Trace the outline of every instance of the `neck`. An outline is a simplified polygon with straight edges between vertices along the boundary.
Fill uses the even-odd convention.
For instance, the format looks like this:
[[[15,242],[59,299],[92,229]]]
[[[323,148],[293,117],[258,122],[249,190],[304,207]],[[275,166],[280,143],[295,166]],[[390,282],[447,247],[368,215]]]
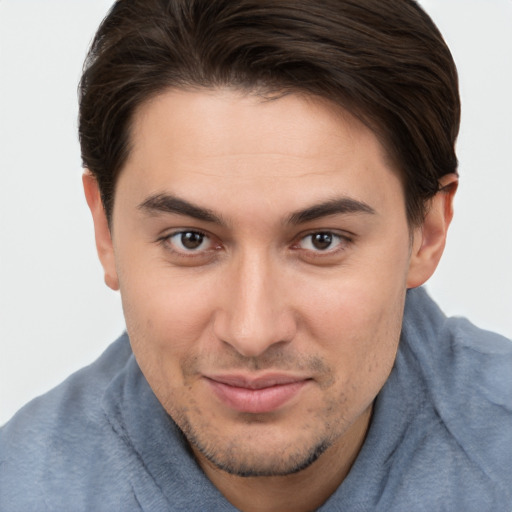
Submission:
[[[230,503],[243,512],[306,512],[314,510],[323,504],[336,490],[348,474],[363,444],[370,421],[372,407],[369,407],[347,430],[336,442],[332,445],[312,464],[307,468],[297,473],[285,476],[271,477],[241,477],[224,472],[205,459],[201,454],[195,453],[200,465],[208,477]]]

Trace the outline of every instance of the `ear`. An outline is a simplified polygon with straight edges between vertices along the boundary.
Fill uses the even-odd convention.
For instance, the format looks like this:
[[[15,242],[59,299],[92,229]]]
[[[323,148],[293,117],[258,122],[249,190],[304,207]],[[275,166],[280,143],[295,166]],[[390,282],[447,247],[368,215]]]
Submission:
[[[105,283],[113,290],[119,290],[119,284],[115,262],[114,252],[111,234],[96,178],[86,169],[82,178],[86,200],[92,215],[94,225],[96,245],[99,258],[104,270],[104,275]]]
[[[439,192],[433,197],[427,214],[422,225],[415,229],[413,236],[412,251],[407,280],[407,288],[414,288],[422,285],[431,277],[437,267],[444,250],[448,228],[453,216],[453,201],[458,185],[458,176],[454,174],[449,174],[442,177],[439,182],[440,186]]]

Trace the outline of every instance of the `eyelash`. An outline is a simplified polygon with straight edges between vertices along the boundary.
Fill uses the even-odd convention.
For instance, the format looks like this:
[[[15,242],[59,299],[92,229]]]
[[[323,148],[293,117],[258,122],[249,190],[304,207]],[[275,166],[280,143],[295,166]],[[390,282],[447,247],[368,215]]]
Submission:
[[[212,248],[206,250],[178,250],[172,247],[172,240],[173,238],[181,235],[181,237],[188,234],[198,235],[202,237],[201,245],[205,239],[209,239],[213,243],[211,236],[206,233],[196,229],[181,229],[181,230],[170,233],[158,239],[159,243],[176,255],[186,258],[204,257],[206,252],[215,251],[221,248],[220,242],[218,243]]]
[[[194,229],[181,229],[161,237],[157,241],[169,251],[175,255],[182,258],[198,258],[207,256],[211,257],[213,252],[222,249],[222,242],[215,242],[214,237],[200,230]],[[314,258],[324,258],[335,255],[346,250],[349,245],[353,243],[353,237],[346,234],[342,234],[331,230],[316,230],[306,233],[300,234],[290,246],[291,250],[302,251],[307,254],[309,259]],[[183,237],[188,234],[202,236],[201,245],[207,238],[213,246],[203,250],[181,250],[177,249],[172,246],[172,238],[179,236]],[[339,241],[334,249],[328,248],[324,250],[316,250],[301,248],[300,244],[307,239],[316,235],[327,235]]]
[[[339,253],[346,250],[353,241],[352,237],[348,236],[347,234],[343,234],[330,230],[316,230],[300,236],[297,242],[292,245],[292,249],[300,251],[306,251],[309,257],[319,258],[337,255]],[[300,244],[309,238],[311,244],[313,243],[312,238],[317,235],[328,236],[332,239],[337,239],[337,241],[334,248],[329,247],[324,250],[318,249],[316,250],[307,248],[301,248]]]

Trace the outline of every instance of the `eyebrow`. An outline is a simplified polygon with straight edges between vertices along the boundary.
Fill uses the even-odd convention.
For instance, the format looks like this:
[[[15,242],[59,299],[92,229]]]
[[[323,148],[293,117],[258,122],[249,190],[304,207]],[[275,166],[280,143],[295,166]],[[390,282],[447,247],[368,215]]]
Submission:
[[[209,209],[198,206],[193,204],[188,201],[169,194],[160,193],[150,196],[138,205],[138,209],[143,210],[151,215],[156,215],[160,213],[165,213],[176,214],[190,217],[201,221],[224,225],[228,224],[222,218]],[[286,223],[296,225],[308,222],[331,215],[342,214],[368,214],[373,215],[377,213],[371,206],[361,201],[346,197],[342,197],[329,200],[295,212],[287,218]]]
[[[340,198],[335,198],[293,213],[288,219],[287,222],[295,225],[319,219],[327,216],[339,214],[361,214],[359,213],[375,215],[376,211],[369,205],[361,201],[346,197],[342,197]]]
[[[224,225],[224,221],[210,210],[193,204],[185,200],[172,195],[162,193],[153,195],[148,198],[141,203],[138,208],[152,215],[162,213],[166,213],[182,215],[194,218],[198,220],[208,222]]]

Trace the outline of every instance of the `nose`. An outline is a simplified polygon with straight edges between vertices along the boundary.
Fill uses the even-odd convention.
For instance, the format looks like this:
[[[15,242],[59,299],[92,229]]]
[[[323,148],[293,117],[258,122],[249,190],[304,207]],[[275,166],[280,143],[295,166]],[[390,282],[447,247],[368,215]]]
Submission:
[[[221,341],[230,345],[240,354],[247,357],[256,357],[263,354],[271,347],[277,344],[285,344],[292,340],[296,332],[296,321],[292,306],[289,302],[290,292],[277,263],[272,264],[267,258],[260,256],[244,257],[238,264],[233,264],[222,286],[224,296],[221,308],[217,310],[214,322],[214,332]]]

